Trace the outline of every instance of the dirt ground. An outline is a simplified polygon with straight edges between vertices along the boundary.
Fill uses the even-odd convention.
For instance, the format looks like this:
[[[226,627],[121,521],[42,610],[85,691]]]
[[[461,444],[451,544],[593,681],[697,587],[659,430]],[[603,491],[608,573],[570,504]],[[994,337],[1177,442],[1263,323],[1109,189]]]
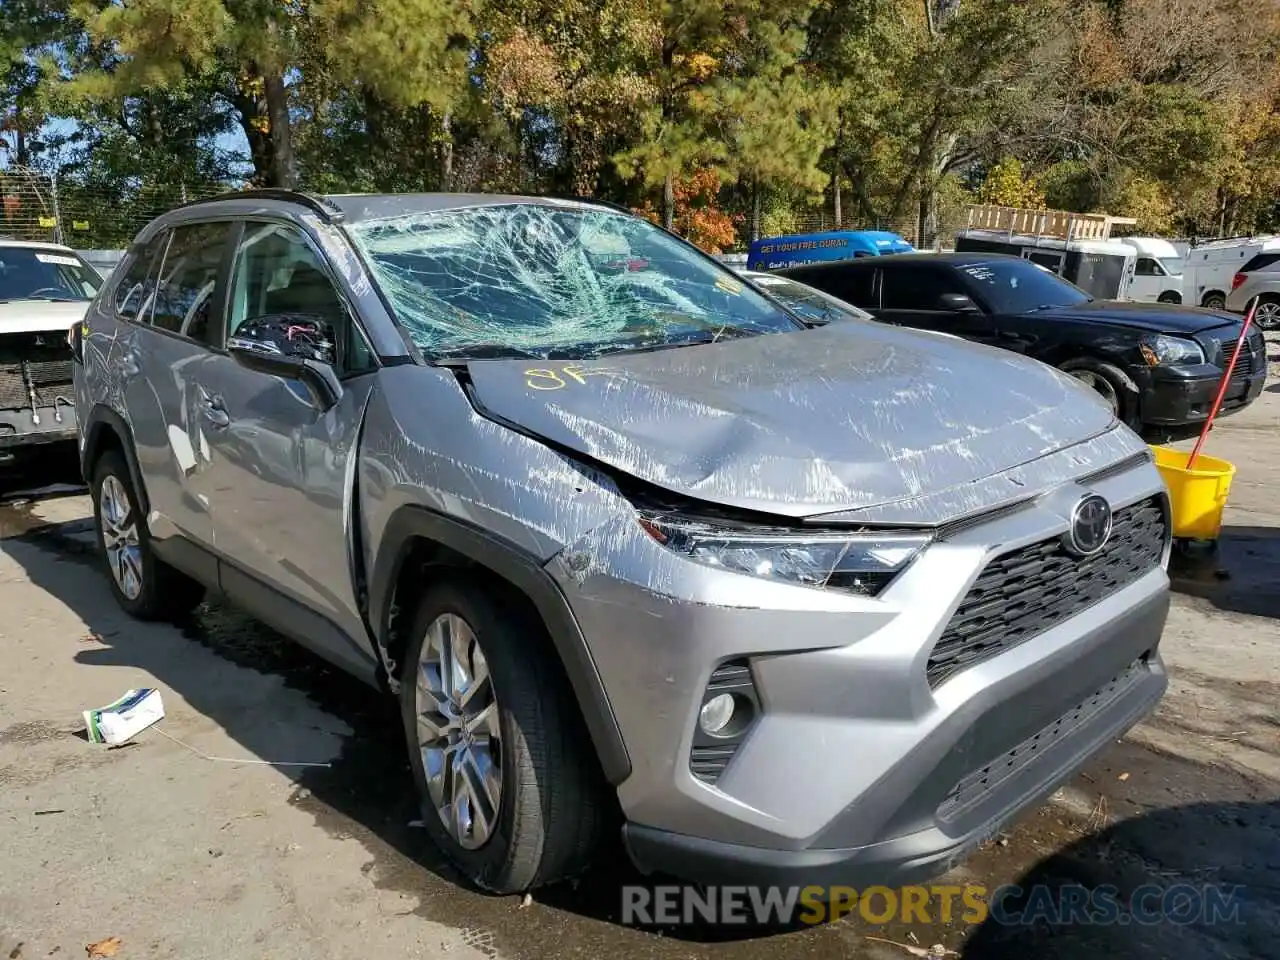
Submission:
[[[70,463],[46,460],[33,474],[8,478],[0,520],[0,958],[83,957],[86,944],[118,936],[120,960],[395,957],[629,960],[719,957],[767,960],[909,957],[940,943],[966,958],[1176,957],[1182,959],[1280,957],[1280,510],[1270,472],[1280,469],[1280,381],[1278,376],[1257,403],[1214,429],[1208,451],[1239,466],[1219,554],[1175,569],[1175,601],[1163,644],[1172,687],[1154,717],[1107,750],[1074,782],[946,879],[953,883],[1066,885],[1221,884],[1239,888],[1236,922],[1047,926],[932,924],[871,926],[858,918],[791,932],[697,927],[643,931],[620,924],[621,886],[637,879],[616,852],[588,879],[541,893],[530,903],[471,892],[435,856],[418,828],[396,717],[377,695],[231,609],[207,604],[185,629],[137,624],[118,612],[92,554],[89,506]],[[138,685],[160,688],[168,716],[125,748],[111,749],[86,743],[80,713]],[[1273,378],[1280,372],[1280,339],[1270,344]]]

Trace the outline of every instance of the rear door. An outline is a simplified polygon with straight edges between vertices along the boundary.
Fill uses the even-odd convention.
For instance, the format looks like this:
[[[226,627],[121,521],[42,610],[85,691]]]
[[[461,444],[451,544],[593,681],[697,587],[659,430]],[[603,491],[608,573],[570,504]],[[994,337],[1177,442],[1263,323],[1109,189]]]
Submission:
[[[118,316],[122,319],[116,344],[123,397],[152,513],[148,523],[159,541],[177,533],[198,544],[207,545],[212,537],[208,500],[197,491],[200,468],[208,459],[199,404],[199,391],[190,376],[209,352],[208,335],[218,302],[220,278],[231,228],[226,222],[181,224],[162,236],[157,273],[140,286],[127,277],[117,292]]]
[[[376,363],[350,307],[347,294],[316,245],[294,224],[266,220],[245,222],[240,228],[229,273],[225,330],[218,329],[219,340],[251,341],[288,354],[294,349],[324,350],[344,386],[338,405],[321,411],[305,384],[248,368],[223,351],[213,356],[196,374],[200,397],[212,414],[204,439],[210,452],[205,488],[211,508],[215,545],[226,560],[220,572],[223,590],[260,618],[295,636],[322,655],[356,672],[370,671],[375,663],[354,586],[352,560],[352,495],[360,426],[375,380]],[[319,338],[306,331],[314,323],[326,329]]]
[[[883,265],[880,274],[880,319],[886,322],[951,334],[984,343],[995,343],[1000,339],[994,320],[975,303],[976,310],[964,311],[953,309],[943,299],[948,295],[970,296],[970,292],[955,271],[942,264],[925,262],[902,262]]]

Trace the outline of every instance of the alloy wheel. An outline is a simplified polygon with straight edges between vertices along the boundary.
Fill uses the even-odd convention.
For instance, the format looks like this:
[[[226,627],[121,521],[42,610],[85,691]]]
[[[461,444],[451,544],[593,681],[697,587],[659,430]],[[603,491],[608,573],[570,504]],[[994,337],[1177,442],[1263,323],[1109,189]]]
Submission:
[[[1266,330],[1272,330],[1280,328],[1280,301],[1266,301],[1257,304],[1254,318],[1259,328]]]
[[[1111,407],[1114,415],[1119,416],[1120,408],[1120,400],[1116,390],[1109,380],[1094,371],[1083,369],[1071,371],[1071,375],[1087,385],[1101,396]]]
[[[417,738],[431,803],[451,836],[466,850],[475,850],[484,845],[496,829],[502,800],[501,745],[498,704],[485,658],[470,625],[463,618],[448,612],[437,617],[427,627],[418,664],[416,690]]]
[[[116,476],[108,474],[103,480],[99,494],[99,509],[103,542],[107,562],[116,585],[128,600],[135,600],[143,589],[142,558],[136,520],[132,519],[129,499],[122,483]]]

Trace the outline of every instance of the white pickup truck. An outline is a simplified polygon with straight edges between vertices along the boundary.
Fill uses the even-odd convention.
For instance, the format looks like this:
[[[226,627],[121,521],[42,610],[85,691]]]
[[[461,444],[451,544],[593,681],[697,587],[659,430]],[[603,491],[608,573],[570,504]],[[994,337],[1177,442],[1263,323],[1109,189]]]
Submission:
[[[0,239],[0,469],[40,444],[74,442],[77,429],[72,382],[72,357],[66,340],[69,328],[83,318],[86,307],[102,283],[102,276],[72,250],[63,245]]]

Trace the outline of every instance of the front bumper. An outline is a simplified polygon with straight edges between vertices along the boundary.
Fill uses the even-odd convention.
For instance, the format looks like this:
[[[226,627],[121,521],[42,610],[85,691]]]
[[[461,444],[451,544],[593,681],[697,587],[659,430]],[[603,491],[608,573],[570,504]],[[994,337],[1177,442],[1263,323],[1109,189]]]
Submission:
[[[699,883],[762,886],[904,885],[926,881],[949,871],[1021,813],[1047,797],[1100,750],[1152,711],[1168,685],[1156,648],[1167,602],[1155,599],[1103,632],[1078,668],[1086,671],[1113,661],[1120,650],[1146,649],[1127,667],[1092,694],[1007,750],[991,754],[1028,715],[1041,715],[1044,701],[1058,701],[1063,678],[1053,670],[1039,683],[1003,700],[1000,689],[986,690],[991,708],[971,719],[964,710],[936,738],[948,751],[938,763],[933,749],[922,750],[917,760],[907,759],[894,777],[908,792],[902,803],[934,802],[936,823],[923,829],[860,846],[775,849],[716,841],[628,823],[622,832],[628,853],[642,872],[668,874]],[[963,771],[974,735],[990,743],[991,761],[975,770]],[[855,817],[865,799],[849,809]],[[954,785],[938,798],[948,782]]]
[[[872,877],[878,882],[937,873],[1075,772],[1096,750],[1148,713],[1167,684],[1157,649],[1168,611],[1168,580],[1160,563],[1076,613],[930,685],[926,671],[936,642],[990,560],[1062,535],[1074,504],[1087,489],[1102,495],[1117,509],[1165,497],[1158,473],[1146,461],[1081,484],[1067,483],[1023,505],[952,531],[924,551],[878,599],[778,584],[695,565],[621,526],[596,532],[594,542],[577,544],[551,564],[586,638],[632,762],[632,774],[618,786],[630,854],[641,868],[709,882],[776,882],[789,875],[809,883]],[[716,781],[706,782],[690,772],[698,709],[712,672],[730,659],[747,660],[763,711]],[[1035,756],[998,778],[981,772],[1019,749]]]
[[[24,448],[74,441],[78,433],[76,410],[70,403],[60,403],[56,406],[37,407],[33,418],[32,409],[0,409],[0,460],[10,457]]]
[[[1217,376],[1189,378],[1154,379],[1141,395],[1141,419],[1144,425],[1173,427],[1204,422],[1208,417],[1221,382],[1221,372]],[[1254,402],[1262,392],[1266,381],[1265,367],[1245,377],[1233,377],[1221,406],[1220,415],[1237,412]]]

